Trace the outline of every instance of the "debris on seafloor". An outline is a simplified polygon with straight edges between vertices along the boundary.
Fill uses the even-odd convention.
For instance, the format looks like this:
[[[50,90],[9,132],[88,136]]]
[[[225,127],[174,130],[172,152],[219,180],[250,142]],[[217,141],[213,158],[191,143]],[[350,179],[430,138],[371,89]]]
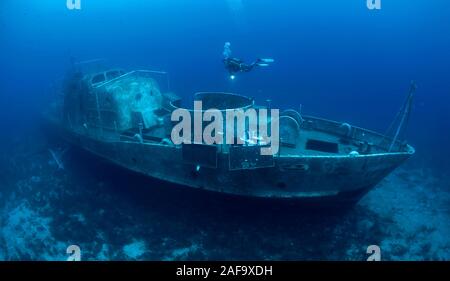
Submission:
[[[68,149],[60,150],[51,149],[50,148],[48,149],[52,157],[58,168],[58,170],[64,170],[64,164],[62,160],[62,158],[64,154],[67,150]]]

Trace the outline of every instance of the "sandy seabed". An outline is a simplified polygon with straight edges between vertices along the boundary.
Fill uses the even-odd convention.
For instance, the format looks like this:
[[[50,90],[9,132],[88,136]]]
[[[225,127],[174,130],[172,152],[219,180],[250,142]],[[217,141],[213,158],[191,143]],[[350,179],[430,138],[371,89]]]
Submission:
[[[64,157],[66,169],[60,170],[46,149],[36,153],[5,156],[1,163],[6,167],[0,175],[0,183],[3,187],[0,191],[0,260],[67,260],[66,248],[73,244],[80,246],[83,260],[367,260],[366,250],[369,245],[377,245],[381,248],[381,260],[450,260],[450,190],[448,178],[444,175],[436,176],[431,169],[411,169],[403,167],[396,170],[367,195],[352,209],[341,214],[329,212],[307,212],[246,210],[238,208],[228,201],[220,204],[208,202],[208,197],[188,198],[186,191],[165,193],[148,187],[149,182],[131,179],[128,173],[123,174],[105,164],[80,158],[77,152],[69,152]]]

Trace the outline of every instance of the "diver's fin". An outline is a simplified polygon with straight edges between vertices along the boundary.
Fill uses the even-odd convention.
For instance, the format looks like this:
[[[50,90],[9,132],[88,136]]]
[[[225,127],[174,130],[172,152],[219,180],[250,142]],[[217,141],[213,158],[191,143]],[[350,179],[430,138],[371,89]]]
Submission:
[[[268,64],[269,63],[273,63],[274,61],[274,59],[270,58],[264,58],[259,60],[262,62]]]
[[[269,64],[265,63],[257,63],[258,66],[265,67],[269,66]]]

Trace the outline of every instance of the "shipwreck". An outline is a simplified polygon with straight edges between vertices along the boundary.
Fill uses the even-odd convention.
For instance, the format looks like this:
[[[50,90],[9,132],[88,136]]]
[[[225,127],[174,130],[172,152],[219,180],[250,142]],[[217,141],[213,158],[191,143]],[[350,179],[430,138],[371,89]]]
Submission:
[[[54,103],[45,116],[52,130],[68,142],[121,167],[176,185],[235,196],[256,198],[270,200],[308,202],[340,202],[351,205],[355,203],[393,170],[414,154],[414,149],[400,138],[410,113],[413,91],[412,89],[397,119],[397,127],[392,127],[389,135],[375,132],[345,123],[304,115],[299,110],[289,109],[280,112],[276,120],[279,124],[279,148],[274,154],[262,155],[260,149],[268,144],[259,140],[248,142],[253,132],[245,131],[241,142],[204,144],[195,142],[173,143],[171,134],[175,124],[171,117],[173,112],[181,107],[182,101],[178,96],[168,90],[162,90],[160,86],[164,72],[145,70],[125,71],[121,69],[108,69],[94,72],[72,71],[65,84],[62,99]],[[250,97],[229,93],[203,92],[194,95],[194,101],[201,101],[204,108],[214,108],[225,115],[227,111],[235,109],[268,109],[269,104],[261,105]],[[202,120],[204,127],[209,124]]]

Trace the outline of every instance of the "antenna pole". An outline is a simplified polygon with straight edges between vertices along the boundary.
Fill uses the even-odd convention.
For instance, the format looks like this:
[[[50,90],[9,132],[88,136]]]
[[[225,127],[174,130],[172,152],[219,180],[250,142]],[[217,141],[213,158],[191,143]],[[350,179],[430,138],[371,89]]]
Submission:
[[[170,86],[170,82],[169,73],[166,73],[167,84],[168,90],[167,88],[168,92],[171,92]]]

